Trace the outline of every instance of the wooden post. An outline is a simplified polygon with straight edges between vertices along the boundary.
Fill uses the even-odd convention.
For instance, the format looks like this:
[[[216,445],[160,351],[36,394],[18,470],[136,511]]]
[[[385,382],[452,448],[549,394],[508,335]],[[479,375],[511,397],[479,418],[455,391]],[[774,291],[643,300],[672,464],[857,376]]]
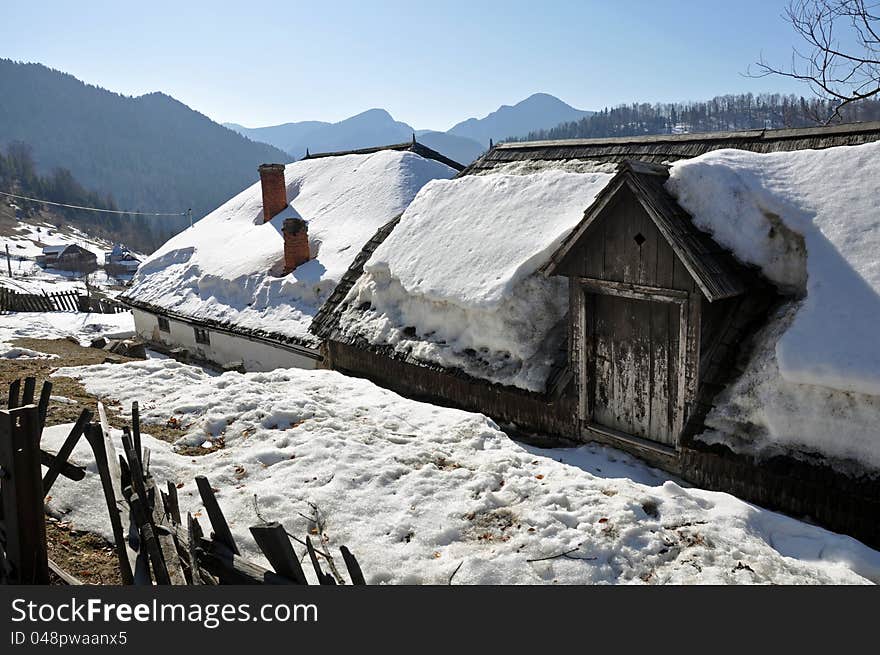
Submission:
[[[340,549],[344,561],[348,570],[352,585],[366,585],[366,582],[359,564],[349,549],[343,544]]]
[[[99,425],[89,424],[85,430],[85,436],[93,451],[102,485],[109,514],[123,584],[133,584],[133,574],[123,530],[123,517],[120,513],[120,508],[117,504],[114,481],[110,469],[103,431]],[[126,523],[130,522],[127,511],[124,517]]]
[[[20,391],[21,383],[20,379],[17,379],[10,383],[9,387],[8,402],[8,409],[14,409],[19,406],[19,395]]]
[[[11,568],[8,574],[10,582],[20,584],[49,584],[49,574],[42,484],[39,451],[39,423],[37,406],[31,405],[7,411],[0,411],[0,466],[2,470],[2,496],[6,559]],[[0,572],[6,578],[6,573]]]
[[[132,493],[129,499],[131,510],[138,526],[141,539],[140,544],[141,548],[145,550],[149,556],[156,583],[160,585],[171,585],[171,580],[166,562],[158,539],[147,492],[147,487],[140,461],[135,451],[129,434],[125,432],[122,438],[125,455],[128,460]]]
[[[207,479],[203,476],[197,476],[195,479],[201,498],[205,508],[214,533],[214,539],[222,544],[229,550],[236,555],[240,555],[240,552],[234,540],[225,518],[218,504],[212,488]]]
[[[52,383],[48,381],[44,381],[42,387],[38,404],[38,412],[40,424],[40,428],[41,434],[46,422],[51,393],[53,387]]]
[[[308,584],[298,558],[282,525],[276,522],[264,524],[250,527],[250,531],[259,547],[268,560],[270,564],[277,573],[290,579],[297,584],[306,585]]]
[[[134,401],[131,408],[132,418],[132,428],[133,444],[136,452],[141,456],[143,452],[142,448],[139,418],[139,405],[138,401]]]
[[[336,582],[332,575],[324,573],[321,568],[315,551],[310,538],[306,537],[307,550],[318,579],[320,585],[335,585]]]
[[[30,376],[25,378],[21,401],[21,405],[28,405],[33,404],[35,395],[36,381],[35,377]]]

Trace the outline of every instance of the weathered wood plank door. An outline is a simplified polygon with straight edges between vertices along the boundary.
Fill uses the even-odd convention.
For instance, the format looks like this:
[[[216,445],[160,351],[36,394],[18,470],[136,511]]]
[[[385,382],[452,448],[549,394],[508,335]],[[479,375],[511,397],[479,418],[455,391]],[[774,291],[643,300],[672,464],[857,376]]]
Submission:
[[[608,294],[595,294],[588,305],[593,311],[586,317],[587,343],[591,343],[593,351],[586,373],[592,379],[589,423],[671,447],[675,447],[678,435],[677,402],[680,360],[680,305],[675,303],[632,298]]]

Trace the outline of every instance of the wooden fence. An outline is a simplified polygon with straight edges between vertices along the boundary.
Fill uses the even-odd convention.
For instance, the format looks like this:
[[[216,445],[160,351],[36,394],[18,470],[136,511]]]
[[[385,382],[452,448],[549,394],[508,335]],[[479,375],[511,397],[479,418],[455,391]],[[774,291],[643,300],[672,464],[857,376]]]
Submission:
[[[36,294],[21,293],[10,289],[0,287],[0,312],[75,312],[112,314],[128,311],[122,304],[114,300],[96,298],[83,295],[74,290],[59,292]]]
[[[48,558],[44,508],[44,499],[60,474],[72,480],[84,479],[84,469],[67,461],[81,437],[85,437],[94,454],[114,539],[114,545],[123,584],[162,585],[245,584],[308,584],[302,565],[307,556],[320,585],[345,584],[329,552],[315,548],[307,535],[303,541],[289,534],[279,522],[264,522],[250,527],[251,536],[272,567],[267,569],[242,557],[208,479],[202,476],[194,478],[211,527],[211,535],[207,538],[198,520],[188,513],[184,523],[179,509],[176,485],[169,480],[164,491],[150,474],[150,450],[141,446],[138,404],[133,402],[131,426],[123,427],[123,453],[116,452],[102,404],[98,405],[99,423],[92,423],[92,413],[85,408],[56,454],[39,448],[52,386],[45,381],[38,402],[34,402],[36,379],[30,378],[10,384],[8,409],[0,412],[0,583],[23,584],[48,584],[50,569],[65,584],[82,584]],[[339,549],[351,584],[366,585],[360,566],[352,553],[344,546]],[[305,545],[302,557],[298,556],[290,539]],[[323,559],[330,572],[325,572],[319,563]],[[49,468],[41,478],[41,464]]]

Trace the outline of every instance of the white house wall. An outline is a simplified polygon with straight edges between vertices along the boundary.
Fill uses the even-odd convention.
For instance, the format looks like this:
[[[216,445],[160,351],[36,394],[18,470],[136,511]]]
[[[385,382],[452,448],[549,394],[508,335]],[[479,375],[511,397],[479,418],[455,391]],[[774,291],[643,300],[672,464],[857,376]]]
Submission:
[[[206,328],[209,334],[210,344],[195,343],[194,325],[168,317],[170,332],[160,331],[158,323],[158,317],[154,314],[137,309],[133,309],[135,329],[139,337],[148,342],[164,345],[168,348],[184,348],[195,358],[223,365],[241,362],[247,371],[267,371],[279,368],[297,368],[312,369],[317,368],[319,361],[283,348]]]

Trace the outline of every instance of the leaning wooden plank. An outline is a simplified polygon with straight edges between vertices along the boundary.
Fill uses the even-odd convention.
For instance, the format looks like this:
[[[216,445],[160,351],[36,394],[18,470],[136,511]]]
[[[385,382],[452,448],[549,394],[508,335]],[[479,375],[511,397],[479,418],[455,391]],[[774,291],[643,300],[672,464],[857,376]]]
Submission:
[[[129,434],[124,433],[122,438],[123,446],[130,470],[132,494],[128,501],[137,524],[141,538],[141,545],[148,553],[156,582],[160,585],[171,585],[171,579],[165,559],[158,538],[155,525],[153,521],[152,509],[148,504],[148,492],[142,469]]]
[[[151,522],[145,498],[133,492],[129,498],[129,505],[139,529],[141,547],[148,556],[157,585],[170,585],[170,580],[163,554]]]
[[[51,392],[53,387],[52,383],[48,381],[44,381],[42,387],[38,404],[38,412],[41,429],[41,433],[45,425],[48,411],[48,407],[51,397]]]
[[[167,495],[163,495],[163,499],[167,497],[167,501],[163,500],[166,512],[174,525],[181,525],[181,517],[178,498],[177,489],[176,485],[170,481],[167,481],[167,487],[168,491]]]
[[[332,575],[324,573],[321,568],[315,551],[310,538],[306,537],[307,550],[318,579],[321,585],[335,585],[336,582]]]
[[[283,526],[276,522],[272,522],[250,527],[250,531],[256,543],[276,572],[292,580],[297,584],[304,585],[308,584],[298,558],[291,544],[288,536]]]
[[[195,479],[203,504],[205,508],[214,533],[214,538],[235,554],[239,556],[240,552],[234,540],[230,529],[216,499],[214,492],[207,478],[203,476],[197,476]]]
[[[17,379],[9,384],[8,409],[13,409],[19,407],[19,398],[21,383],[21,379]]]
[[[85,476],[85,468],[80,466],[74,465],[68,462],[63,462],[59,464],[59,474],[69,479],[76,481],[82,480]],[[42,465],[51,468],[56,465],[56,454],[41,449],[39,454]]]
[[[339,548],[342,556],[348,570],[352,585],[366,585],[366,582],[359,564],[354,556],[348,548],[344,545]]]
[[[25,378],[21,400],[21,405],[23,406],[33,404],[35,395],[36,383],[36,378],[31,376]]]
[[[189,567],[191,584],[197,586],[202,584],[201,580],[198,560],[197,556],[198,540],[201,535],[197,524],[191,513],[187,513],[187,538],[185,542],[187,545],[186,553]]]
[[[122,486],[120,482],[120,470],[117,453],[111,437],[111,429],[103,403],[99,401],[97,405],[100,424],[104,440],[107,459],[112,481],[113,481],[116,498],[121,500],[122,496]]]
[[[118,504],[106,449],[106,443],[103,431],[99,425],[89,424],[85,430],[85,437],[93,451],[103,490],[113,533],[122,582],[129,585],[133,583],[132,565],[124,537],[123,524],[129,522],[128,513],[122,511]]]
[[[83,583],[77,578],[67,572],[50,558],[48,560],[48,564],[50,571],[63,581],[66,585],[82,585]]]
[[[92,412],[88,409],[83,409],[78,419],[71,430],[68,436],[56,455],[52,464],[46,473],[43,478],[43,491],[44,495],[48,493],[61,471],[62,465],[66,463],[83,433],[86,426],[91,420],[92,416]]]
[[[140,454],[143,452],[142,448],[140,428],[139,411],[139,405],[138,401],[134,401],[131,406],[133,442],[136,452]]]
[[[168,516],[168,512],[164,502],[164,495],[159,492],[152,477],[146,477],[147,495],[153,499],[152,510],[152,521],[155,528],[155,532],[166,566],[171,585],[186,585],[186,580],[184,576],[181,562],[178,555],[174,532],[171,529],[174,525]]]
[[[11,570],[0,571],[0,578],[15,584],[49,584],[45,522],[38,442],[38,416],[36,406],[26,406],[8,411],[0,411],[0,464],[5,472],[0,497],[3,508],[3,526],[5,530],[5,560],[12,566]]]

